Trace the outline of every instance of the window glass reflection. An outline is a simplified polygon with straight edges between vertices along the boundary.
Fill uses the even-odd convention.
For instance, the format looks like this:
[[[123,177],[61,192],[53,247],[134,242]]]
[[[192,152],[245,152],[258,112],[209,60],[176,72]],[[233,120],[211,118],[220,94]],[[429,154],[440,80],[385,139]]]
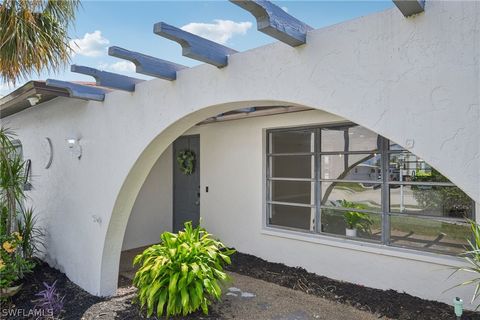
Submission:
[[[379,154],[339,154],[335,155],[321,155],[321,179],[334,179],[357,180],[381,180],[381,158]]]
[[[471,232],[468,223],[460,223],[449,220],[437,220],[407,216],[391,216],[390,220],[391,226],[390,232],[391,236],[390,243],[394,245],[426,250],[440,251],[454,254],[461,253],[468,244],[467,240]]]
[[[302,179],[314,177],[314,165],[313,156],[272,156],[269,158],[270,162],[271,177],[284,178],[302,178]]]
[[[374,151],[379,149],[379,140],[377,134],[365,128],[358,126],[347,126],[343,127],[327,128],[322,128],[321,133],[321,152],[330,152],[334,151],[337,152],[360,151]]]
[[[270,150],[271,153],[306,153],[314,151],[313,144],[313,131],[297,130],[291,130],[293,131],[278,132],[274,132],[270,133],[271,137]]]
[[[307,230],[311,230],[314,226],[312,225],[314,209],[307,207],[299,207],[286,205],[272,204],[270,206],[270,212],[271,216],[269,219],[269,224],[284,227]]]
[[[473,200],[457,187],[450,186],[414,185],[390,185],[390,212],[399,212],[412,213],[432,216],[458,218],[471,218],[473,215]]]
[[[342,202],[346,201],[355,205],[359,209],[371,211],[381,211],[381,185],[373,183],[338,182],[322,182],[321,185],[322,196],[321,204],[325,206],[338,207],[343,207]]]

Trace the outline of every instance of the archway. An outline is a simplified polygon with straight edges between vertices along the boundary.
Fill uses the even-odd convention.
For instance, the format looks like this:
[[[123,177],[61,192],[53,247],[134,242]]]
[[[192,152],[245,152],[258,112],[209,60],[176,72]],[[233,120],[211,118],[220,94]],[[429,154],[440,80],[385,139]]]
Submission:
[[[122,207],[123,211],[114,212],[111,219],[118,219],[118,213],[122,213],[126,215],[120,218],[123,220],[123,226],[117,230],[109,229],[109,231],[116,231],[109,234],[114,236],[109,239],[107,238],[105,243],[106,247],[110,245],[108,252],[104,252],[105,259],[105,253],[116,253],[110,250],[117,250],[116,256],[111,254],[109,262],[110,268],[107,273],[114,276],[109,280],[116,284],[118,265],[123,237],[130,212],[139,190],[148,174],[151,168],[165,148],[173,142],[178,136],[182,134],[193,125],[204,119],[205,112],[200,111],[184,118],[179,121],[178,126],[170,126],[164,133],[160,133],[149,145],[143,152],[132,169],[125,183],[131,183],[135,182],[134,180],[128,181],[129,179],[143,177],[142,179],[137,180],[135,185],[132,184],[135,189],[129,189],[122,188],[124,194],[119,194],[117,201],[123,201]],[[306,125],[318,123],[329,124],[348,121],[349,120],[320,111],[309,111],[314,112],[322,113],[322,119],[320,120],[313,118],[307,121],[304,118],[301,122],[296,121],[276,122],[275,126],[283,126]],[[241,107],[251,106],[253,103],[243,103],[239,105],[234,103],[234,107],[228,105],[216,106],[208,109],[209,116],[224,112],[230,109]],[[272,105],[272,102],[267,101],[262,103],[264,105]],[[145,167],[145,159],[148,159],[149,167]],[[135,170],[139,170],[136,175],[131,176]],[[127,198],[132,203],[124,203]],[[116,220],[115,228],[120,226]],[[276,105],[285,105],[285,103],[279,103]],[[132,195],[132,190],[137,193]],[[108,266],[102,264],[102,273],[103,267]],[[179,130],[173,134],[174,130]],[[151,150],[161,150],[155,152]],[[267,128],[272,125],[266,125]],[[254,154],[263,154],[257,152]],[[218,108],[222,108],[220,112]]]
[[[173,141],[194,125],[208,118],[233,110],[247,108],[253,106],[259,107],[264,106],[291,106],[304,107],[287,102],[264,100],[266,101],[246,101],[229,103],[208,107],[192,113],[169,126],[168,128],[158,134],[148,145],[139,156],[124,182],[118,194],[110,220],[104,244],[102,257],[101,276],[100,295],[110,295],[115,292],[117,284],[120,256],[122,244],[130,213],[140,190],[145,180],[158,158]]]

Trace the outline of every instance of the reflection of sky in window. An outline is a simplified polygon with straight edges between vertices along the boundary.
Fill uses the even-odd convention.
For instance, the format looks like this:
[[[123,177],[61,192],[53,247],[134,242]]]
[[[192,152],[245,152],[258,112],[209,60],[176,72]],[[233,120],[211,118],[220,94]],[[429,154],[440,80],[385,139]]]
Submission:
[[[379,159],[380,158],[374,157],[372,158],[367,160],[366,163],[368,165],[378,167],[380,166]]]

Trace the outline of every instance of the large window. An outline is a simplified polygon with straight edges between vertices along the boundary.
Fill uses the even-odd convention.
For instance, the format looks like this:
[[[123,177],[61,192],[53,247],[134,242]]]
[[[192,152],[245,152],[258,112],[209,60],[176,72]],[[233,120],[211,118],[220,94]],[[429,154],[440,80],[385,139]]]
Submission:
[[[380,243],[393,246],[399,246],[448,253],[456,253],[462,251],[470,234],[467,219],[474,218],[474,203],[470,198],[441,174],[418,157],[386,139],[354,123],[334,126],[268,130],[267,135],[267,175],[266,179],[267,213],[267,225],[272,226]]]

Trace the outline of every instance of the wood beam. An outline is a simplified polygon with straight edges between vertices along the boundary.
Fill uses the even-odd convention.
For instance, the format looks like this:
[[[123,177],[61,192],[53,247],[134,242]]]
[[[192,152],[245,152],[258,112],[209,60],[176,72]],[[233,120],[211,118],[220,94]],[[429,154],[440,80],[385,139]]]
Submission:
[[[104,101],[106,90],[92,86],[83,85],[66,81],[57,80],[53,79],[46,79],[46,85],[52,87],[64,89],[68,91],[69,97],[81,99],[85,100]]]
[[[108,54],[115,57],[127,60],[133,62],[136,66],[136,72],[147,75],[171,81],[176,80],[176,75],[177,71],[187,68],[186,66],[181,65],[168,61],[125,49],[115,46],[111,46],[113,47],[109,47]]]
[[[420,13],[424,11],[425,0],[393,0],[394,3],[406,18],[407,17]]]
[[[252,14],[257,19],[257,29],[262,32],[293,47],[301,45],[306,43],[306,35],[308,31],[314,29],[292,16],[276,5],[269,1],[263,0],[229,0],[233,3],[239,6]]]
[[[172,26],[162,22],[154,24],[154,33],[178,43],[182,46],[182,54],[187,57],[220,67],[225,67],[228,63],[228,56],[237,52],[237,51],[222,45]]]
[[[130,77],[118,74],[100,70],[93,68],[85,66],[75,65],[71,65],[71,71],[77,73],[88,75],[94,77],[97,85],[110,88],[128,91],[131,92],[135,91],[135,85],[140,82],[145,81],[140,79]]]

